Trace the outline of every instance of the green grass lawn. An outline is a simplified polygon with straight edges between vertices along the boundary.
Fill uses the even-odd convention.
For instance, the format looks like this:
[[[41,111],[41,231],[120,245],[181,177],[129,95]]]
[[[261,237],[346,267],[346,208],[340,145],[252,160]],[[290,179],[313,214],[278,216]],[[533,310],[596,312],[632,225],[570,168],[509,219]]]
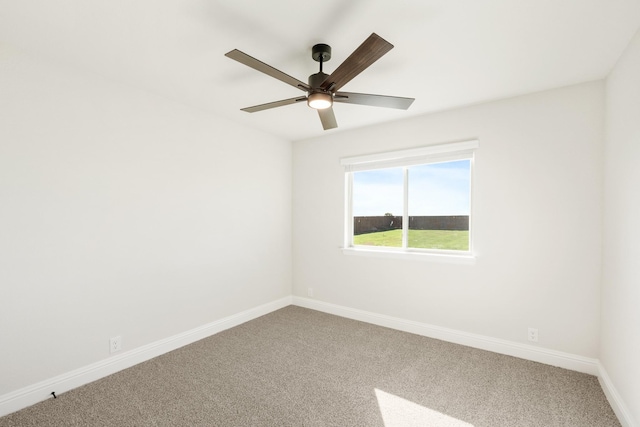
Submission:
[[[450,250],[469,250],[469,231],[439,230],[409,230],[409,248],[441,249]],[[402,247],[402,230],[392,230],[388,231],[364,234],[354,236],[354,245],[360,245],[396,247]]]

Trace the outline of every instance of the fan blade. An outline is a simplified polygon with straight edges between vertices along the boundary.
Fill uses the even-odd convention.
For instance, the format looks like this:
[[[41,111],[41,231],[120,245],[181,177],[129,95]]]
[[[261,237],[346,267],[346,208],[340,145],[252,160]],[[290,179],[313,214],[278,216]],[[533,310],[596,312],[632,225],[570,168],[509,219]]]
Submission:
[[[297,97],[295,98],[291,98],[259,105],[243,108],[241,110],[251,113],[265,110],[291,104],[302,101],[306,101],[306,97]]]
[[[309,91],[310,89],[309,85],[274,68],[236,49],[230,51],[224,55],[252,68],[268,75],[292,86],[304,91]]]
[[[332,107],[324,109],[319,109],[317,110],[324,129],[325,130],[337,128],[337,124],[335,116]]]
[[[327,77],[321,85],[322,89],[335,92],[367,68],[393,48],[394,46],[376,34],[372,33],[331,75]]]
[[[380,95],[345,92],[336,92],[334,98],[334,102],[367,105],[371,106],[391,108],[407,110],[413,102],[415,98],[408,98]]]

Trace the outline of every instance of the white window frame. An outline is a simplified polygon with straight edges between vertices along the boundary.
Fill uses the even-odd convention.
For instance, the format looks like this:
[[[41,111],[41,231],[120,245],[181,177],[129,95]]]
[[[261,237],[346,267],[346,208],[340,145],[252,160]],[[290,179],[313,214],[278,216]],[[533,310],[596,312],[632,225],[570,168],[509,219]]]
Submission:
[[[479,145],[479,140],[467,141],[433,145],[389,152],[342,158],[339,163],[344,167],[345,177],[345,212],[343,253],[349,255],[359,255],[391,258],[412,259],[469,264],[475,263],[475,255],[473,249],[473,220],[474,154]],[[394,247],[358,246],[353,244],[353,208],[352,204],[353,178],[353,172],[396,167],[404,167],[404,192],[403,227],[408,227],[408,192],[406,167],[417,165],[447,162],[457,160],[470,160],[470,207],[469,230],[469,251],[408,248],[405,241],[407,234],[403,232],[403,248]]]

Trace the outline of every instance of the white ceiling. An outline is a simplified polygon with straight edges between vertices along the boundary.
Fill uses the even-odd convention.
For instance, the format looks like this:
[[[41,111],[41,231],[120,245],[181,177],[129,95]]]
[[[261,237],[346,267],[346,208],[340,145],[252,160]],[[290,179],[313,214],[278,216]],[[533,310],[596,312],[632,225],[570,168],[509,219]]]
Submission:
[[[381,122],[598,79],[605,77],[640,26],[640,0],[375,0],[182,0],[0,0],[0,59],[10,60],[12,52],[24,52],[99,74],[132,87],[137,87],[293,141]],[[319,66],[311,57],[311,45],[324,42],[332,46],[334,56],[324,67],[328,74],[374,31],[396,47],[345,86],[342,90],[417,98],[408,111],[344,104],[334,106],[339,128],[324,132],[315,112],[302,103],[250,114],[240,108],[297,96],[303,92],[223,56],[231,49],[238,49],[304,82]]]

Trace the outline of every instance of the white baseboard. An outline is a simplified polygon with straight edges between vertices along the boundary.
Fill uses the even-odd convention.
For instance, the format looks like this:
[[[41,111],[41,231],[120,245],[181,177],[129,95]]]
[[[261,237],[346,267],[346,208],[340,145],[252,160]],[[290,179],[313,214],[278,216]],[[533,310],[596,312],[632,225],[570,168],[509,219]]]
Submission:
[[[618,419],[623,427],[639,427],[640,425],[634,421],[626,405],[617,391],[604,367],[600,362],[599,365],[599,371],[598,378],[603,391]]]
[[[224,318],[185,332],[117,355],[75,370],[0,396],[0,416],[6,415],[52,397],[51,392],[59,394],[107,376],[140,363],[197,341],[225,330],[292,304],[292,296],[283,298]]]
[[[454,343],[516,357],[593,375],[599,375],[599,365],[598,360],[568,353],[538,347],[460,331],[394,317],[379,314],[323,302],[313,299],[294,296],[292,304],[377,325]]]

